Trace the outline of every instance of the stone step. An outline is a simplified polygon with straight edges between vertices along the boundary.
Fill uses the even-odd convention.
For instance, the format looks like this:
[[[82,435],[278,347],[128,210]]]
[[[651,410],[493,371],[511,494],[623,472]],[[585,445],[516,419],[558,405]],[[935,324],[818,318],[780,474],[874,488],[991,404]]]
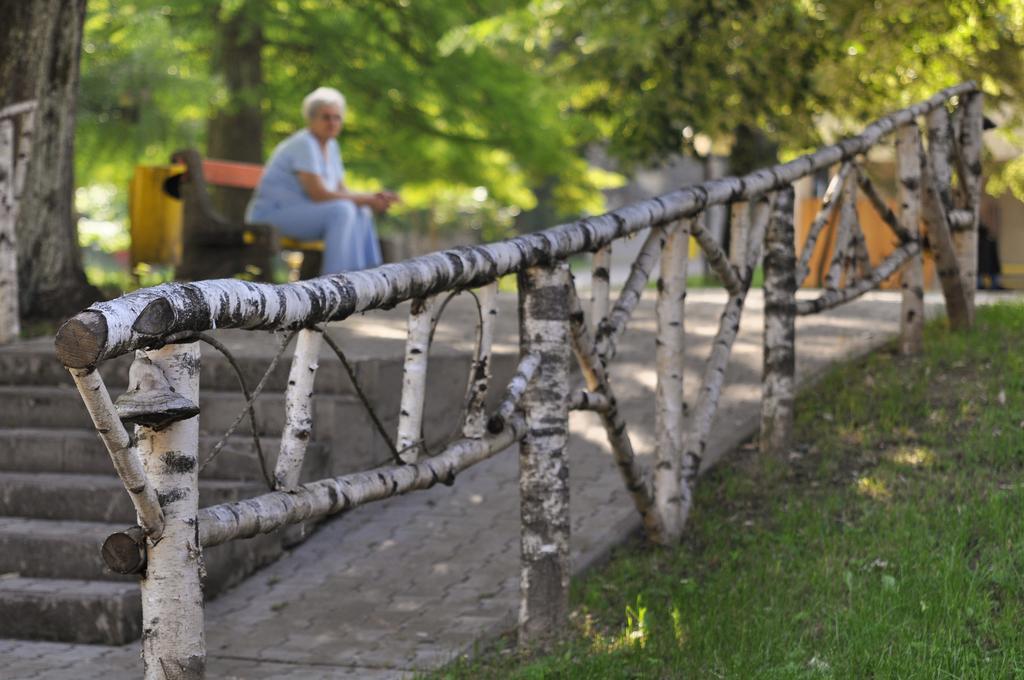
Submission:
[[[125,582],[27,578],[23,577],[0,577],[0,637],[41,639],[68,642],[115,645],[125,644],[140,637],[142,620],[140,591],[137,583]]]
[[[44,338],[0,347],[0,385],[37,386],[72,386],[73,382],[68,372],[55,357],[52,340]],[[215,333],[231,350],[250,390],[262,379],[273,358],[276,341],[270,337],[260,343],[257,332],[229,331]],[[360,385],[372,397],[377,395],[377,386],[400,385],[403,360],[402,349],[398,347],[369,356],[352,355],[349,359]],[[229,391],[238,390],[237,375],[228,361],[215,350],[204,344],[202,348],[200,383],[202,389]],[[331,350],[324,346],[321,352],[315,387],[317,394],[351,394],[353,389],[349,376]],[[103,362],[98,369],[109,389],[122,390],[126,387],[129,367],[134,355],[130,353]],[[432,349],[430,361],[441,372],[464,369],[468,364],[465,354],[440,345]],[[264,390],[268,392],[283,392],[286,388],[291,359],[291,347],[278,362],[267,381]]]
[[[0,427],[39,428],[92,429],[92,422],[77,390],[72,387],[39,386],[35,387],[0,386]],[[239,391],[202,390],[200,394],[200,433],[222,436],[245,407],[246,400]],[[261,393],[254,404],[259,431],[263,434],[274,436],[281,434],[285,419],[285,399],[283,393]],[[345,418],[345,409],[351,409],[353,417],[365,413],[352,396],[318,395],[314,400],[314,438],[318,428],[330,427],[337,417]],[[246,415],[234,431],[239,434],[251,433],[250,421]],[[116,400],[118,393],[112,393],[112,398]]]
[[[136,516],[127,492],[115,475],[48,473],[0,472],[0,516],[26,517],[44,519],[71,519],[80,521],[121,522],[128,526],[135,523]],[[267,487],[233,480],[206,479],[200,483],[200,507],[238,500],[265,492]]]
[[[118,574],[109,570],[101,559],[101,547],[107,536],[126,528],[127,524],[7,517],[0,517],[0,573],[28,578],[138,581],[138,576]],[[204,550],[204,561],[207,572],[204,590],[208,598],[214,596],[281,555],[281,536],[272,534],[232,542]]]
[[[84,429],[32,428],[0,428],[0,471],[112,474],[113,469],[108,452],[96,432]],[[251,436],[231,436],[217,456],[200,473],[202,478],[214,478],[259,482],[263,479]],[[312,479],[324,476],[329,446],[312,441],[308,446],[304,477]],[[268,469],[272,475],[280,447],[280,439],[263,436],[260,441]],[[201,436],[199,447],[202,461],[220,438],[211,435]]]

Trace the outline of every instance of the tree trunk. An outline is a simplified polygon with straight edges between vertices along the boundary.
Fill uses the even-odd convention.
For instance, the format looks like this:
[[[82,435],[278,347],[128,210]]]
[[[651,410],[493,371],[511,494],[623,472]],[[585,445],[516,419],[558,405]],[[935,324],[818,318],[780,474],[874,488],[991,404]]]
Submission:
[[[263,163],[262,133],[263,118],[260,102],[263,92],[261,52],[264,42],[259,16],[252,8],[253,2],[246,2],[225,19],[221,16],[225,11],[218,2],[213,10],[216,15],[217,25],[212,63],[215,74],[221,77],[227,92],[227,101],[223,106],[215,110],[208,123],[207,157],[257,163]],[[218,211],[232,220],[242,220],[251,191],[221,188],[213,192],[214,204]]]
[[[33,0],[24,2],[8,2],[0,5],[0,108],[19,101],[38,100],[34,139],[17,221],[19,299],[22,317],[57,317],[72,313],[99,298],[98,292],[87,284],[77,240],[77,228],[73,213],[74,177],[73,172],[75,115],[81,41],[86,0]]]

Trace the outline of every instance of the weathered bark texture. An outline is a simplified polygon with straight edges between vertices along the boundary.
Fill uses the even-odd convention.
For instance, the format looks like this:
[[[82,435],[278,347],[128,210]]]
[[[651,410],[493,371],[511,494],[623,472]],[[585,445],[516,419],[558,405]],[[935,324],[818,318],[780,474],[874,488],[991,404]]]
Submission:
[[[487,418],[485,411],[487,393],[491,377],[491,362],[494,331],[498,313],[497,303],[498,287],[495,281],[479,289],[476,293],[480,314],[478,321],[476,350],[467,388],[466,418],[463,427],[463,436],[470,438],[481,437],[486,432]]]
[[[0,109],[19,101],[34,100],[38,103],[36,131],[16,223],[18,255],[19,304],[22,316],[55,318],[69,314],[100,297],[87,283],[82,266],[73,207],[74,183],[73,170],[75,117],[81,40],[86,0],[30,0],[23,2],[8,2],[0,5],[0,99]]]
[[[673,229],[662,252],[656,309],[658,327],[656,347],[657,381],[655,399],[655,417],[657,447],[654,477],[654,492],[656,508],[661,518],[663,533],[657,538],[669,545],[678,542],[682,535],[680,475],[682,455],[682,431],[686,408],[683,401],[684,389],[684,355],[685,345],[684,308],[686,293],[689,241],[691,221],[686,220]]]
[[[627,489],[630,493],[636,508],[642,518],[646,534],[653,542],[661,542],[662,531],[660,517],[655,506],[652,480],[646,469],[636,459],[626,424],[617,408],[617,403],[609,381],[586,326],[583,310],[574,290],[570,303],[570,317],[572,336],[572,347],[588,391],[599,394],[607,400],[607,409],[601,413],[601,419],[617,466]]]
[[[595,328],[599,328],[601,324],[608,315],[610,300],[610,276],[612,244],[610,243],[592,253],[592,262],[591,293],[591,316],[590,323]]]
[[[921,196],[920,130],[916,123],[911,123],[898,130],[896,141],[899,202],[900,207],[898,227],[901,231],[919,241]],[[900,353],[905,356],[918,355],[923,350],[924,286],[922,253],[918,252],[908,260],[902,269],[901,282],[902,293],[900,325]]]
[[[445,290],[483,285],[507,273],[597,248],[653,224],[662,225],[699,213],[708,206],[748,199],[791,184],[794,180],[863,153],[885,135],[946,102],[951,97],[976,90],[976,84],[969,82],[941,91],[929,99],[885,117],[868,126],[862,134],[793,161],[757,171],[743,177],[732,177],[688,187],[605,214],[493,244],[458,248],[372,269],[276,286],[233,280],[220,280],[186,284],[167,284],[127,295],[113,302],[97,304],[69,321],[57,335],[58,356],[70,367],[85,368],[177,332],[224,328],[275,329],[300,327],[343,319],[357,312],[391,306],[412,298],[429,296]]]
[[[809,273],[809,263],[817,240],[824,227],[828,224],[842,195],[846,179],[852,168],[852,162],[845,162],[831,179],[822,200],[822,205],[811,225],[799,258],[796,271],[796,278],[798,287],[804,283]]]
[[[120,420],[99,372],[94,369],[71,369],[70,371],[96,429],[110,456],[116,472],[128,492],[136,511],[140,524],[147,534],[158,540],[164,527],[164,519],[155,487],[147,479],[140,454]]]
[[[431,336],[440,301],[438,297],[430,298],[413,300],[408,319],[408,331],[405,354],[401,400],[397,436],[397,447],[403,460],[407,462],[416,462],[422,447],[422,423]]]
[[[285,398],[285,423],[281,437],[280,451],[274,475],[275,488],[284,491],[294,490],[298,486],[305,455],[312,433],[313,424],[312,405],[314,386],[323,334],[316,330],[304,329],[299,331],[289,375]]]
[[[760,450],[762,454],[779,455],[788,453],[792,436],[795,389],[795,300],[797,285],[795,266],[795,235],[793,221],[794,193],[791,187],[777,192],[773,215],[765,239],[764,276],[764,340],[763,385],[761,408]]]
[[[955,212],[966,212],[970,217],[968,223],[954,233],[954,243],[957,253],[963,284],[973,316],[977,271],[978,230],[980,213],[981,177],[981,161],[983,122],[983,93],[978,92],[966,95],[961,106],[963,113],[959,136],[960,163],[958,165],[963,210]]]
[[[137,425],[136,436],[146,472],[160,499],[165,521],[164,531],[159,541],[150,540],[147,549],[147,571],[141,582],[143,617],[143,633],[142,644],[146,678],[154,680],[198,680],[205,676],[206,651],[203,620],[202,555],[198,526],[198,417],[176,422],[160,431]],[[185,398],[199,403],[200,343],[170,345],[147,353],[148,359],[164,373],[171,387]]]
[[[924,187],[923,204],[923,215],[930,242],[935,255],[936,267],[943,290],[948,319],[952,329],[962,330],[970,328],[973,322],[973,312],[961,275],[948,217],[953,206],[950,183],[951,173],[949,162],[950,144],[948,113],[943,105],[927,114],[928,139],[928,154],[922,168],[922,175]]]
[[[539,354],[542,360],[522,399],[526,433],[520,445],[519,470],[521,541],[520,601],[518,636],[520,646],[526,648],[545,647],[553,641],[567,623],[569,607],[570,557],[569,472],[567,459],[569,378],[569,302],[571,282],[568,265],[563,262],[550,267],[533,267],[519,274],[520,308],[520,341],[522,355]]]
[[[522,417],[513,416],[500,434],[476,439],[460,439],[450,444],[440,453],[420,462],[397,466],[390,466],[304,484],[292,492],[272,492],[238,502],[222,504],[205,508],[198,514],[202,547],[211,547],[237,538],[247,538],[308,520],[327,516],[377,500],[431,487],[439,483],[453,484],[457,473],[506,449],[524,436],[525,426]]]
[[[537,352],[531,352],[520,359],[516,372],[510,380],[504,398],[488,421],[487,430],[494,434],[500,433],[504,428],[506,423],[520,407],[522,399],[541,362],[541,355]]]

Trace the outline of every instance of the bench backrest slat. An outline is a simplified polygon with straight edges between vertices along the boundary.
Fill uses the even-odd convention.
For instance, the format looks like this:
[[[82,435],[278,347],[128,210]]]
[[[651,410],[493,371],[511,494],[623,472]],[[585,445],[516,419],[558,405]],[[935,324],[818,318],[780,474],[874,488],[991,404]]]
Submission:
[[[252,189],[256,187],[262,175],[263,166],[258,164],[219,160],[206,159],[202,161],[204,175],[207,183],[211,185]]]

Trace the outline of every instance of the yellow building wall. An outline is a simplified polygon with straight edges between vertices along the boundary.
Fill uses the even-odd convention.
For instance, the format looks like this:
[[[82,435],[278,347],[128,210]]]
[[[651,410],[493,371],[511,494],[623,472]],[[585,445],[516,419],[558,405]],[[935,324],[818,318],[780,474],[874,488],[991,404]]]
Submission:
[[[898,240],[889,227],[881,218],[868,199],[860,198],[857,203],[857,211],[860,225],[865,237],[872,265],[877,266],[899,246]],[[810,262],[808,278],[800,284],[804,287],[820,287],[829,266],[835,246],[838,216],[840,211],[835,209],[830,221],[821,232],[816,243]],[[821,206],[821,198],[805,198],[799,200],[799,208],[796,212],[796,220],[797,252],[799,257],[803,249],[811,225]],[[934,288],[935,280],[934,260],[927,254],[924,259],[924,280],[927,288]],[[900,277],[898,272],[881,283],[881,289],[898,289],[900,285]]]

